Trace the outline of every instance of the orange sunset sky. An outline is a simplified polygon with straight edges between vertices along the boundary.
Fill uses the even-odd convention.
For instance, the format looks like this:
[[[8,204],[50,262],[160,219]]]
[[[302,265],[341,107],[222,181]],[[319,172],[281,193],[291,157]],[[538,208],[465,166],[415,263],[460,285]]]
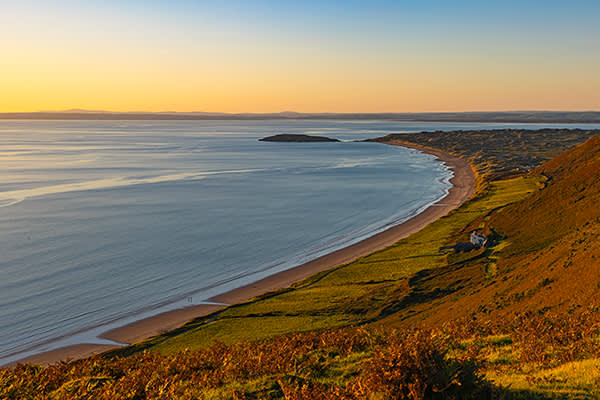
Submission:
[[[286,110],[302,112],[407,112],[510,110],[600,110],[600,26],[596,21],[600,13],[600,2],[586,1],[477,2],[473,1],[375,2],[306,2],[242,1],[212,2],[188,1],[124,2],[24,1],[2,6],[0,76],[0,112],[82,109],[120,111],[169,111],[276,112]]]

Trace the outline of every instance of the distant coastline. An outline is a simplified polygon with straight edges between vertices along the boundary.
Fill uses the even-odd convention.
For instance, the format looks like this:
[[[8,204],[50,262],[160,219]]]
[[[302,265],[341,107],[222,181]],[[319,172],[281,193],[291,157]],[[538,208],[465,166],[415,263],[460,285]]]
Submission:
[[[487,112],[450,112],[428,113],[303,113],[291,112],[269,113],[221,113],[199,112],[118,112],[75,110],[61,111],[23,112],[0,113],[0,120],[13,120],[17,119],[30,120],[293,120],[318,119],[341,120],[382,120],[418,122],[478,123],[552,123],[556,124],[569,123],[600,123],[600,111],[509,111]]]

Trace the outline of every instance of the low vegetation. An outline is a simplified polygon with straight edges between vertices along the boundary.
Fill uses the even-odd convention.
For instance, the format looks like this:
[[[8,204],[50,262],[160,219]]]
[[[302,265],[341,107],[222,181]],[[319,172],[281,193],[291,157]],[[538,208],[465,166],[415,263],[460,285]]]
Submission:
[[[0,398],[73,399],[77,398],[178,399],[214,398],[359,399],[600,398],[600,290],[600,175],[600,135],[525,174],[510,154],[512,147],[491,162],[481,155],[501,153],[500,137],[513,136],[528,143],[527,154],[545,159],[590,135],[589,131],[492,131],[490,144],[465,145],[468,135],[459,132],[457,142],[434,139],[431,146],[449,150],[471,160],[486,181],[474,199],[420,231],[386,249],[312,277],[288,289],[277,291],[191,322],[178,329],[100,357],[45,368],[25,365],[0,370]],[[465,240],[475,228],[492,238],[491,247],[460,253],[439,253],[438,248]]]
[[[60,364],[46,368],[24,365],[0,372],[0,397],[4,399],[144,399],[148,398],[171,399],[221,398],[352,399],[373,399],[474,398],[489,397],[490,388],[476,375],[473,357],[467,352],[449,354],[448,338],[433,331],[415,331],[375,330],[360,327],[299,334],[291,334],[257,342],[243,342],[229,346],[218,344],[206,349],[194,351],[187,350],[167,355],[150,352],[139,353],[133,356],[107,360],[93,358],[68,364]]]
[[[230,346],[220,343],[198,350],[186,349],[166,354],[144,351],[127,357],[93,358],[46,367],[23,365],[0,371],[0,399],[267,399],[489,399],[552,398],[559,392],[563,398],[589,398],[600,394],[597,388],[600,349],[598,345],[600,316],[595,308],[575,315],[543,315],[521,314],[510,320],[498,321],[488,319],[451,321],[440,328],[396,329],[361,326],[283,335],[257,341],[242,341]]]
[[[566,150],[575,146],[596,135],[600,134],[600,130],[594,129],[560,129],[548,128],[538,130],[516,129],[453,131],[443,131],[402,134],[392,134],[373,140],[384,143],[395,142],[405,142],[443,150],[467,159],[471,164],[475,166],[480,174],[486,176],[488,180],[493,180],[521,175],[534,169],[542,163],[557,156]]]

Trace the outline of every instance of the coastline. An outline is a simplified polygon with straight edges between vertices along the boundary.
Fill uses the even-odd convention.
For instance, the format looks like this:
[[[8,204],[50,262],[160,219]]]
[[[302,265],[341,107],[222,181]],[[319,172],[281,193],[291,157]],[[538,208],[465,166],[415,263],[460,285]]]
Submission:
[[[131,344],[176,328],[191,320],[208,315],[230,305],[247,301],[257,296],[271,291],[288,287],[319,272],[345,264],[376,251],[383,249],[416,232],[460,206],[473,195],[475,188],[475,174],[470,164],[463,159],[441,151],[403,142],[391,142],[386,144],[400,146],[417,150],[434,156],[453,170],[454,176],[450,179],[451,187],[446,196],[409,220],[340,250],[335,251],[303,264],[267,277],[255,282],[229,291],[206,300],[207,302],[220,303],[225,305],[197,305],[174,310],[152,316],[102,333],[98,338],[126,344]],[[83,358],[119,347],[115,345],[81,343],[63,347],[23,358],[10,364],[25,363],[51,364],[63,361]]]

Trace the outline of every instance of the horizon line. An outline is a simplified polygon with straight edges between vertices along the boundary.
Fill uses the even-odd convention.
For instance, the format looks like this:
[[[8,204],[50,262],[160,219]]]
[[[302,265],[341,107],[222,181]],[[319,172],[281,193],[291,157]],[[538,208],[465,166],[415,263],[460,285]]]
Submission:
[[[275,115],[286,114],[309,115],[348,115],[356,114],[369,115],[392,114],[405,115],[424,114],[448,114],[503,113],[541,113],[545,112],[552,113],[591,113],[600,112],[600,109],[583,109],[579,110],[567,109],[554,110],[550,109],[496,110],[477,111],[473,110],[453,111],[391,111],[369,112],[358,111],[336,112],[323,111],[305,112],[299,112],[291,110],[256,112],[247,112],[243,111],[239,112],[207,111],[176,111],[172,110],[156,111],[146,111],[142,110],[128,111],[98,110],[73,108],[72,109],[56,110],[14,111],[0,111],[0,115],[13,114],[36,114],[53,113],[76,114],[80,113],[101,114],[195,114],[240,115]]]

